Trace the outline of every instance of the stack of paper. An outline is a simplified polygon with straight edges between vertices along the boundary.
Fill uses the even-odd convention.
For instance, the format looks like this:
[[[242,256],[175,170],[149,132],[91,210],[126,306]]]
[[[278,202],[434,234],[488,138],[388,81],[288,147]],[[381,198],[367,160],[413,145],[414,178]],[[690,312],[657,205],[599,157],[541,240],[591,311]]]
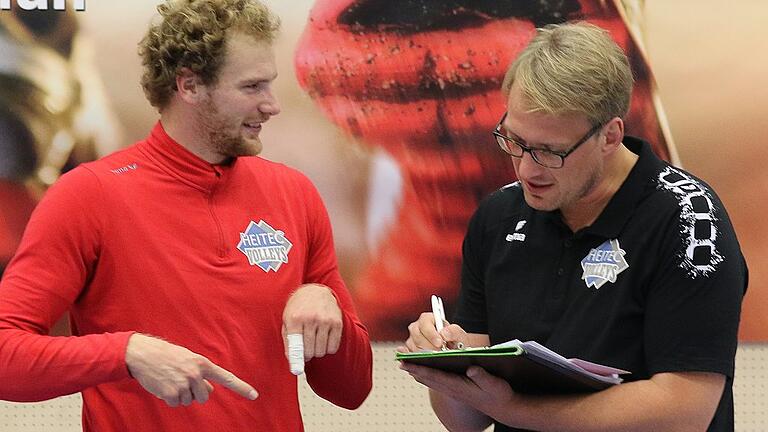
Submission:
[[[492,348],[505,348],[511,346],[520,346],[526,353],[534,354],[565,367],[607,383],[618,384],[623,381],[619,374],[628,374],[631,372],[620,369],[594,363],[584,360],[576,358],[567,359],[559,354],[534,341],[523,342],[516,339],[493,346]]]

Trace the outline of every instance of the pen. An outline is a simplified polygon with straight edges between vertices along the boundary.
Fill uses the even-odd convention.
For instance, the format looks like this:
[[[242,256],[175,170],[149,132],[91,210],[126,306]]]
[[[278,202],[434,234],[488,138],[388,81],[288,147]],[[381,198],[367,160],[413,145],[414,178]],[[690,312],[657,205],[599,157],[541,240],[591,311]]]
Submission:
[[[433,314],[435,321],[435,326],[438,333],[443,329],[445,318],[445,314],[442,299],[436,295],[431,295],[431,302]],[[446,350],[447,348],[444,341],[442,345],[442,350]]]

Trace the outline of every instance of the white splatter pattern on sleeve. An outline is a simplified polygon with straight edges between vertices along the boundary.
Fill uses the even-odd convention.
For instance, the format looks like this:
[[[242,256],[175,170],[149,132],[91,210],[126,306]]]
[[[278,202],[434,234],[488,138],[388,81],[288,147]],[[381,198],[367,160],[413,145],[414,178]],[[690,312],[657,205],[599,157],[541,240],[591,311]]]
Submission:
[[[717,249],[717,242],[718,232],[716,223],[715,209],[711,193],[706,187],[686,173],[668,165],[658,176],[659,188],[667,190],[675,194],[681,207],[680,218],[680,234],[685,247],[685,254],[681,253],[679,266],[688,273],[691,278],[708,277],[724,259]]]

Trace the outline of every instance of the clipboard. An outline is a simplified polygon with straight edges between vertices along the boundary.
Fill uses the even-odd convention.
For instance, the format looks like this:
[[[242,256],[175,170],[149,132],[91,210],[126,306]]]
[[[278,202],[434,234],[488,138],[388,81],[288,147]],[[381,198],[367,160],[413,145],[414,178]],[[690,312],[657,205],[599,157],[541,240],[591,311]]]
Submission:
[[[527,394],[566,394],[596,392],[620,384],[623,380],[618,376],[629,372],[576,359],[567,359],[535,342],[522,342],[515,340],[491,347],[436,351],[403,353],[397,353],[394,359],[463,375],[471,365],[480,366],[491,374],[505,379],[514,391]],[[586,368],[601,372],[592,372]]]

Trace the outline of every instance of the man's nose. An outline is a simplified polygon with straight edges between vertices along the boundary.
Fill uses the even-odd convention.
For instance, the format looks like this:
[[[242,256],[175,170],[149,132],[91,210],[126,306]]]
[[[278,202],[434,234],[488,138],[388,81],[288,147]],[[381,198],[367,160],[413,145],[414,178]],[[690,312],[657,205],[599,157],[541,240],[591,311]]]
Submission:
[[[545,168],[535,161],[531,153],[527,151],[524,151],[521,157],[516,159],[518,160],[517,169],[519,177],[529,178],[538,174]]]
[[[261,103],[259,107],[260,111],[271,116],[279,114],[281,110],[280,104],[274,94],[270,90],[267,95],[266,100]]]

